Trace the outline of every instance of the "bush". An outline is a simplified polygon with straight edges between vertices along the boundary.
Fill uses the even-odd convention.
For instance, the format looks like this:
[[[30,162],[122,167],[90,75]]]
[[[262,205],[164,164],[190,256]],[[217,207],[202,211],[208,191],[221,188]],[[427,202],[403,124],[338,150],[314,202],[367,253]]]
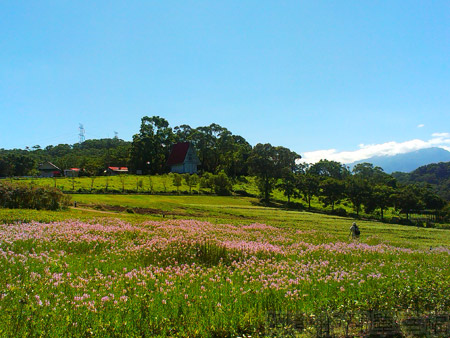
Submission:
[[[222,171],[218,174],[213,176],[214,192],[218,195],[224,196],[231,195],[232,184],[231,183],[228,177],[224,171]]]
[[[214,187],[213,176],[211,173],[207,172],[205,172],[200,179],[200,189],[210,189],[210,193],[212,193],[213,187]]]
[[[246,197],[255,197],[255,195],[248,192],[244,190],[234,190],[235,194]]]
[[[343,208],[335,208],[332,212],[333,215],[342,216],[344,217],[347,216],[347,211]]]
[[[14,184],[6,182],[0,182],[0,207],[9,208],[34,209],[39,210],[43,209],[50,210],[56,210],[66,208],[70,202],[70,197],[62,193],[59,189],[52,187],[39,186],[19,184]]]
[[[398,224],[405,225],[414,225],[412,221],[409,219],[404,218],[400,218],[399,222],[398,223]]]

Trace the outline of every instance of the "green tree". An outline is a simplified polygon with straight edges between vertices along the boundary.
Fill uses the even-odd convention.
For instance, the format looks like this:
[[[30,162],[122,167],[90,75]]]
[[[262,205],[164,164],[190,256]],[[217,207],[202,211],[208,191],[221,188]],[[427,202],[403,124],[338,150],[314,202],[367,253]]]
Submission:
[[[90,191],[92,192],[94,187],[94,183],[97,177],[95,176],[90,176],[90,180],[91,182],[90,187]]]
[[[148,175],[149,186],[149,190],[152,195],[153,193],[154,187],[153,183],[153,179],[152,179],[151,175]]]
[[[122,192],[125,192],[125,187],[126,177],[128,176],[124,175],[120,174],[122,175],[118,175],[118,177],[121,183],[122,188]]]
[[[409,214],[413,211],[419,210],[424,206],[421,200],[421,191],[419,187],[415,185],[405,185],[400,187],[393,196],[394,203],[395,209],[405,214],[407,219],[409,219]]]
[[[160,180],[163,186],[164,190],[164,192],[167,192],[167,174],[162,175],[160,176]]]
[[[344,165],[338,162],[334,161],[324,160],[323,159],[318,162],[312,165],[309,169],[309,173],[317,176],[323,178],[329,177],[340,180],[344,179],[350,175],[348,168]]]
[[[187,125],[176,126],[174,129],[177,142],[188,142],[192,143],[197,152],[198,157],[201,163],[202,170],[207,172],[216,173],[222,170],[226,172],[228,176],[235,177],[239,175],[244,175],[248,174],[247,159],[252,149],[249,143],[242,137],[237,135],[233,135],[230,131],[214,123],[208,126],[204,126],[194,129]]]
[[[28,152],[23,150],[14,149],[6,152],[1,161],[1,170],[3,171],[0,176],[10,176],[8,177],[17,176],[26,176],[30,174],[36,166],[36,162],[32,155]]]
[[[367,181],[362,178],[356,175],[348,176],[345,181],[345,194],[352,203],[354,208],[358,216],[361,209],[361,207],[369,193],[369,189]]]
[[[210,189],[210,193],[212,193],[214,187],[213,176],[211,173],[206,172],[201,176],[200,181],[200,189]]]
[[[366,212],[370,213],[374,211],[375,209],[379,208],[382,221],[384,217],[384,212],[388,207],[392,206],[392,197],[394,193],[394,189],[388,185],[382,184],[378,184],[372,187],[370,191],[370,195],[366,196],[365,204],[365,208]]]
[[[297,187],[303,198],[308,204],[308,209],[311,209],[311,201],[313,197],[319,195],[319,184],[320,182],[319,177],[310,173],[306,173],[304,174],[300,174],[297,179]]]
[[[302,158],[297,154],[284,147],[274,147],[269,144],[258,144],[253,148],[248,161],[250,174],[255,175],[257,178],[258,187],[265,202],[270,201],[270,196],[274,188],[276,182],[282,175],[283,169],[294,171],[296,167],[296,160]]]
[[[320,199],[326,208],[329,205],[331,205],[333,211],[336,203],[337,205],[344,196],[345,190],[345,185],[343,181],[332,177],[327,177],[320,182]]]
[[[141,178],[137,177],[136,178],[136,191],[139,192],[139,188],[142,188],[143,186],[143,180]]]
[[[422,198],[422,200],[424,204],[426,209],[431,210],[438,211],[443,209],[447,204],[447,202],[438,195],[434,193],[431,186],[427,186],[427,187],[423,189]]]
[[[359,178],[371,185],[379,184],[383,184],[387,185],[391,187],[396,187],[396,180],[390,175],[385,173],[381,167],[375,166],[373,164],[364,162],[365,163],[360,163],[355,165],[352,171],[355,177]]]
[[[229,135],[230,132],[226,129],[217,124],[213,124],[209,125],[210,126],[199,127],[195,129],[191,136],[191,140],[197,150],[199,159],[201,163],[203,170],[213,173],[217,172],[217,170],[220,164],[220,159],[222,150],[219,145],[219,138],[223,137],[223,133]]]
[[[177,173],[173,173],[173,185],[177,188],[177,192],[179,193],[179,189],[182,184],[182,177],[181,175]]]
[[[131,163],[133,170],[142,170],[143,174],[153,173],[151,174],[162,173],[166,170],[166,163],[171,147],[174,142],[175,138],[171,128],[170,129],[169,124],[165,119],[158,116],[148,117],[146,116],[141,119],[141,125],[139,134],[134,135],[131,147]]]
[[[234,178],[238,176],[248,175],[248,165],[247,160],[249,156],[252,149],[251,145],[243,138],[239,136],[229,134],[225,134],[221,138],[219,144],[221,151],[220,162],[219,167],[227,173],[227,175]]]
[[[191,140],[192,134],[194,133],[195,129],[192,128],[188,125],[182,124],[184,125],[177,126],[174,128],[175,142],[190,142]]]
[[[213,177],[214,190],[217,195],[225,196],[231,194],[232,186],[231,182],[228,177],[224,171],[222,171],[215,175]]]
[[[298,197],[297,180],[297,179],[294,173],[288,168],[283,168],[281,176],[281,179],[277,186],[283,193],[287,198],[288,200],[288,205],[290,202],[290,198],[293,197]]]
[[[189,188],[189,192],[191,195],[192,187],[193,187],[197,186],[199,182],[199,178],[197,174],[185,174],[184,177],[186,183]]]

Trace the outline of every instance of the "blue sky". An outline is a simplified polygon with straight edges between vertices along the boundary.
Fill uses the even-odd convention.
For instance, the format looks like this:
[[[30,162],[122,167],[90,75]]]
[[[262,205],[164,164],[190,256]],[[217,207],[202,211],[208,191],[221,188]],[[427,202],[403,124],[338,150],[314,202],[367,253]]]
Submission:
[[[0,148],[23,148],[28,146],[78,142],[78,123],[84,124],[87,138],[113,137],[116,130],[120,138],[130,140],[139,129],[141,117],[156,115],[166,118],[172,127],[186,123],[194,127],[217,123],[244,137],[253,145],[259,142],[285,146],[312,159],[320,155],[340,160],[342,151],[356,158],[367,150],[393,152],[416,147],[450,146],[450,73],[449,66],[450,44],[450,3],[446,1],[125,1],[56,1],[0,1]]]

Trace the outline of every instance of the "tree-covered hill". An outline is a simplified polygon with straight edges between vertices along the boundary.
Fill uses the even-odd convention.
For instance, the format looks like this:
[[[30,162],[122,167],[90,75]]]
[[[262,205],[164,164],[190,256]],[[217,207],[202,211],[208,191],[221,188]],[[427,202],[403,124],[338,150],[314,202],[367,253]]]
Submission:
[[[70,168],[82,168],[84,173],[88,175],[101,175],[108,166],[125,166],[129,168],[130,173],[161,174],[168,172],[167,160],[173,145],[179,142],[190,142],[196,150],[201,163],[200,168],[202,172],[218,173],[223,170],[226,174],[233,177],[247,175],[249,170],[247,161],[253,148],[242,136],[232,134],[228,129],[216,124],[194,128],[188,125],[182,125],[171,128],[167,120],[158,116],[146,117],[142,117],[140,131],[133,136],[133,141],[129,142],[115,138],[87,140],[79,144],[61,144],[42,148],[38,145],[30,148],[6,150],[0,148],[0,177],[23,176],[33,176],[38,174],[37,169],[40,163],[47,161],[51,162],[62,170]]]
[[[399,181],[397,182],[404,183],[414,183],[426,185],[430,185],[441,197],[447,200],[450,200],[450,162],[441,162],[439,163],[435,163],[423,166],[420,167],[410,173],[395,172],[391,175]]]
[[[103,139],[87,140],[80,144],[71,145],[67,144],[52,145],[42,148],[38,145],[28,149],[14,149],[10,150],[0,149],[0,177],[15,176],[30,176],[38,174],[37,169],[40,163],[47,161],[51,162],[63,170],[68,168],[77,167],[85,169],[90,175],[98,175],[102,173],[105,168],[112,165],[121,166],[127,166],[131,142],[127,142],[117,138],[111,139]]]

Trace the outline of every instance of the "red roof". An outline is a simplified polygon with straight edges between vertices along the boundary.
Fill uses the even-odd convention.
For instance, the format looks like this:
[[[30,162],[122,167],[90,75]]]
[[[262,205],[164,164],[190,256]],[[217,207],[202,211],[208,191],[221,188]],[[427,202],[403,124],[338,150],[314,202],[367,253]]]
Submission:
[[[126,167],[108,167],[108,169],[115,171],[128,171],[128,168]]]
[[[75,171],[80,171],[80,168],[70,168],[70,170]]]
[[[183,163],[186,157],[190,144],[189,142],[185,142],[181,143],[178,143],[174,145],[167,161],[167,165],[169,165],[169,166],[178,164]]]

